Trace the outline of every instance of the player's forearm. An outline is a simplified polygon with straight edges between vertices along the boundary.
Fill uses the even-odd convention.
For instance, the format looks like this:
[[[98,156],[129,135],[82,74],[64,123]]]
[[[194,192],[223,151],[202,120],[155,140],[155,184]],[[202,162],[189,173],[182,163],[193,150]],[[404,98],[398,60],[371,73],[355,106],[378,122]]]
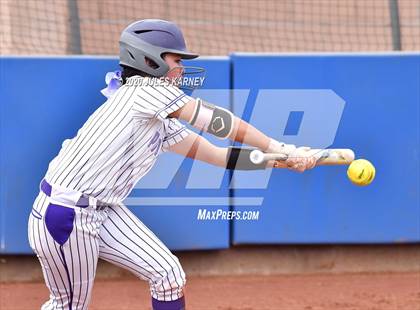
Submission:
[[[262,132],[250,124],[236,116],[233,116],[234,121],[233,124],[233,129],[231,133],[228,138],[234,141],[249,145],[263,150],[268,150],[270,143],[270,138]]]
[[[205,162],[219,167],[238,170],[258,170],[273,167],[273,161],[256,164],[251,160],[251,155],[252,149],[236,147],[219,147],[211,143],[205,138],[194,133],[192,133],[182,141],[170,147],[169,150],[180,155]],[[278,165],[277,164],[277,169],[284,166]]]
[[[203,137],[193,132],[182,141],[170,147],[169,150],[180,155],[205,162],[215,166],[226,167],[227,159],[226,161],[228,149],[227,148],[219,147],[211,143]]]

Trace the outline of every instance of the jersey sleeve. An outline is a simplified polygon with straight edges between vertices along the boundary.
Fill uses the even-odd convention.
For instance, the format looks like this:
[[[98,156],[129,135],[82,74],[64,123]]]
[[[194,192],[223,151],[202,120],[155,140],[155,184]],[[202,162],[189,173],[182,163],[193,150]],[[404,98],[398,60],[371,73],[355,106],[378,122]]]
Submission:
[[[138,87],[133,104],[133,112],[135,117],[145,119],[156,118],[162,120],[166,119],[168,115],[183,107],[187,102],[193,99],[192,97],[186,95],[183,91],[172,85],[163,86],[163,85],[147,86]]]
[[[188,136],[191,132],[188,128],[175,118],[170,118],[166,120],[165,125],[166,133],[164,139],[163,137],[162,150],[164,152],[168,151],[169,147],[180,142]]]

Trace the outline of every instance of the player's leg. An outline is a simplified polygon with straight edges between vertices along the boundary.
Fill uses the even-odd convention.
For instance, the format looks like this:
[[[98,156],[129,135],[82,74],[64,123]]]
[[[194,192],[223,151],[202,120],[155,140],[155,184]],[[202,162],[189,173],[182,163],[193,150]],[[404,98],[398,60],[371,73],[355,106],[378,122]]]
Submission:
[[[40,193],[35,200],[28,222],[28,238],[31,247],[36,254],[40,262],[46,284],[50,292],[50,299],[46,302],[45,302],[41,308],[42,310],[49,309],[56,309],[63,305],[68,304],[69,296],[68,298],[67,286],[65,281],[65,271],[59,269],[54,258],[50,253],[51,251],[49,244],[43,244],[42,241],[45,238],[42,238],[45,233],[42,213],[43,215],[48,204],[47,198],[44,194]],[[48,261],[47,256],[52,257],[53,258]]]
[[[152,297],[153,309],[167,309],[180,310],[185,308],[184,303],[183,290],[186,281],[184,272],[177,257],[173,255],[165,245],[134,215],[123,205],[113,206],[108,208],[108,217],[103,223],[100,234],[100,257],[110,262],[130,271],[140,278],[149,282]]]
[[[50,299],[43,305],[42,309],[68,309],[75,310],[88,308],[93,283],[95,275],[99,249],[98,235],[102,218],[92,208],[69,208],[49,205],[47,196],[41,193],[36,200],[29,221],[29,238],[30,244],[40,261],[43,270],[45,281],[50,292]]]

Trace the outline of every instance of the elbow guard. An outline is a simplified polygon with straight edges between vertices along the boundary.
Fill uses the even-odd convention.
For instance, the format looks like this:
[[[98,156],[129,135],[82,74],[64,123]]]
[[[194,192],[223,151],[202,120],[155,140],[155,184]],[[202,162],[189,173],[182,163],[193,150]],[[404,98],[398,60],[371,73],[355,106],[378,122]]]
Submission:
[[[196,101],[196,107],[191,119],[189,123],[196,128],[200,130],[203,130],[221,139],[225,139],[229,137],[233,130],[233,122],[234,118],[233,114],[229,111],[225,109],[221,108],[197,98]]]

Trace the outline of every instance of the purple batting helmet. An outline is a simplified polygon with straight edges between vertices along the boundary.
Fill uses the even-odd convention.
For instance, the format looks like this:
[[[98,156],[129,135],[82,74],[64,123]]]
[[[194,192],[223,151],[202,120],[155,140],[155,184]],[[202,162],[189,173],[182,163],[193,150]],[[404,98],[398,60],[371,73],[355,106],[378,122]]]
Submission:
[[[182,32],[176,24],[168,21],[156,19],[146,19],[132,23],[122,32],[119,43],[120,47],[120,65],[128,66],[136,69],[156,77],[162,77],[168,72],[169,68],[161,56],[165,53],[172,53],[180,55],[184,59],[193,59],[200,55],[187,51],[185,41]],[[150,59],[156,63],[157,68],[150,67],[146,62],[146,57]]]

